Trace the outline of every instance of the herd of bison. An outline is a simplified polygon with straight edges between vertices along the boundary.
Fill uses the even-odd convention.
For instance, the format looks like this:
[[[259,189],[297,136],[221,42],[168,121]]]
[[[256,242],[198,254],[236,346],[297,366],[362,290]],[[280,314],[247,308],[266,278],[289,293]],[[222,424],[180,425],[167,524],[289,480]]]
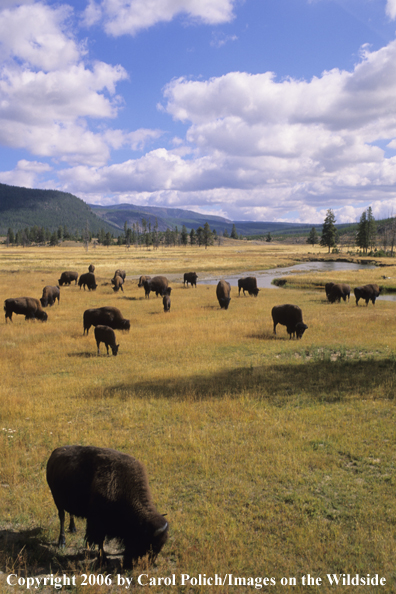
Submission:
[[[142,464],[131,456],[111,449],[72,445],[58,448],[52,452],[47,464],[47,480],[57,508],[60,522],[59,546],[65,546],[65,511],[70,514],[69,532],[75,532],[74,516],[86,518],[86,532],[85,539],[88,545],[98,545],[100,562],[104,561],[104,538],[117,538],[124,547],[123,568],[131,567],[134,561],[148,554],[150,559],[155,559],[168,538],[168,523],[156,509],[152,501],[146,472]],[[56,286],[46,286],[40,299],[29,297],[6,299],[4,303],[5,319],[12,321],[12,313],[25,315],[25,319],[37,319],[45,322],[48,317],[43,308],[60,301],[60,287],[74,283],[89,290],[95,290],[97,286],[94,273],[95,267],[91,264],[88,272],[79,276],[77,272],[63,272]],[[114,330],[130,330],[130,323],[116,307],[106,306],[85,310],[83,316],[84,335],[93,325],[99,355],[99,346],[103,341],[109,355],[109,346],[115,356],[118,351]],[[276,326],[280,324],[285,326],[290,337],[301,338],[308,327],[303,321],[302,310],[296,305],[285,304],[272,307],[273,330],[276,335]],[[171,305],[171,288],[165,276],[140,276],[138,286],[144,288],[146,299],[152,292],[162,296],[164,311],[169,312]],[[332,303],[349,300],[351,289],[347,284],[326,283],[325,288],[328,301]],[[353,289],[357,306],[360,299],[374,304],[380,292],[378,285],[370,284]],[[215,289],[220,308],[227,310],[231,300],[231,286],[226,280],[220,280]],[[257,297],[259,291],[255,276],[238,279],[238,292]],[[122,291],[126,272],[118,269],[111,280],[114,292]],[[197,286],[197,273],[184,273],[184,285]]]

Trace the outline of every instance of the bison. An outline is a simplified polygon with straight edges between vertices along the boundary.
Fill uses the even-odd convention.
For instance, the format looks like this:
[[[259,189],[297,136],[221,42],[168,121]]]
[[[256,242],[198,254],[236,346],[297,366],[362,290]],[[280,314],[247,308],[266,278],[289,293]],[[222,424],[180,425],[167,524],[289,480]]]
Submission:
[[[92,264],[90,264],[88,268],[88,270],[91,274],[92,273],[95,271],[95,266]]]
[[[327,283],[326,282],[325,287],[326,297],[329,298],[329,295],[331,290],[335,283],[331,282]]]
[[[123,293],[123,287],[124,281],[122,277],[118,275],[112,279],[111,282],[114,286],[113,285],[113,290],[114,292],[118,292],[120,288],[121,289]]]
[[[78,283],[80,287],[80,291],[82,286],[84,287],[84,292],[87,285],[89,291],[94,290],[96,290],[97,286],[95,276],[93,273],[88,272],[88,273],[81,274]]]
[[[380,295],[381,290],[377,284],[370,284],[361,286],[354,289],[354,293],[356,300],[356,305],[358,305],[359,300],[362,299],[366,301],[366,307],[371,299],[373,305],[375,305],[376,298]]]
[[[62,272],[60,279],[58,280],[58,284],[61,286],[66,285],[70,285],[73,280],[75,281],[75,284],[77,284],[78,276],[79,276],[77,272],[71,271],[65,271],[67,272]]]
[[[231,288],[230,284],[224,280],[220,280],[216,288],[216,295],[219,302],[220,307],[227,310],[229,306],[231,300],[230,296]]]
[[[195,272],[190,272],[188,273],[184,273],[184,279],[183,283],[185,287],[186,283],[187,283],[187,289],[190,282],[191,286],[195,286],[196,288],[196,284],[198,276]]]
[[[94,333],[97,345],[98,356],[100,352],[99,346],[102,341],[105,345],[107,350],[107,355],[109,355],[109,346],[111,347],[113,356],[117,355],[119,347],[116,343],[116,339],[115,334],[113,329],[108,326],[103,325],[99,325],[95,327]]]
[[[165,295],[163,298],[163,302],[164,312],[169,312],[170,310],[171,304],[171,300],[169,295]]]
[[[124,569],[132,567],[133,562],[148,554],[151,562],[155,559],[168,538],[168,523],[156,509],[153,503],[145,468],[138,460],[129,455],[112,449],[90,446],[68,445],[54,449],[47,463],[46,476],[57,509],[60,522],[59,547],[65,547],[65,511],[70,514],[69,532],[76,532],[74,516],[86,518],[86,531],[85,538],[88,545],[98,545],[100,558],[104,559],[104,538],[117,539],[124,545],[123,564]]]
[[[288,304],[276,306],[272,307],[272,317],[274,325],[273,330],[274,334],[276,334],[276,328],[277,324],[286,325],[290,338],[296,335],[297,339],[301,338],[308,326],[303,323],[302,311],[299,306]]]
[[[330,303],[338,302],[342,299],[346,302],[346,298],[350,299],[350,286],[346,284],[333,284],[332,282],[332,286],[327,296]]]
[[[151,280],[151,276],[147,276],[144,275],[140,276],[138,283],[138,287],[144,287],[144,282],[147,281]]]
[[[114,274],[113,279],[114,280],[117,276],[121,277],[123,281],[125,281],[126,275],[126,274],[125,270],[117,269]]]
[[[241,289],[243,290],[243,294],[245,295],[245,291],[247,291],[249,295],[253,295],[257,297],[259,290],[257,287],[257,281],[256,277],[247,277],[239,279],[238,280],[238,288],[239,292],[238,294],[240,297],[240,293]]]
[[[42,307],[52,306],[55,302],[57,298],[58,301],[58,305],[59,305],[60,295],[60,287],[58,286],[45,286],[43,290],[43,292],[42,296],[40,300]]]
[[[23,315],[25,316],[25,320],[33,319],[37,319],[43,322],[47,321],[48,317],[46,312],[42,308],[39,300],[31,297],[23,297],[19,298],[12,298],[6,299],[4,303],[5,319],[7,324],[7,319],[8,317],[12,323],[12,313]]]
[[[130,321],[124,318],[122,314],[118,308],[110,306],[105,306],[103,307],[84,310],[83,319],[84,330],[83,334],[88,333],[91,326],[96,326],[101,325],[108,326],[113,329],[124,330],[130,331]]]
[[[149,298],[150,292],[155,292],[157,296],[161,295],[161,296],[165,295],[168,287],[168,279],[163,276],[156,276],[144,282],[145,297]]]

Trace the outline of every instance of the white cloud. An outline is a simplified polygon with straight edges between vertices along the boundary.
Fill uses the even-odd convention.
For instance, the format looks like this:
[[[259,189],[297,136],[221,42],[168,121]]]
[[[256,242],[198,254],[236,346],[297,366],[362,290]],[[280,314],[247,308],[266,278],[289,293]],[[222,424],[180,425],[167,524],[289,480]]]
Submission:
[[[90,68],[84,63],[85,49],[75,41],[69,32],[66,24],[71,15],[70,8],[63,6],[53,9],[40,3],[0,11],[0,55],[2,62],[0,69],[0,144],[14,148],[25,148],[35,155],[55,157],[73,164],[82,160],[93,165],[103,164],[109,157],[112,134],[104,128],[96,132],[88,127],[88,118],[103,119],[115,118],[122,100],[116,93],[116,84],[128,77],[122,66],[114,66],[101,62],[95,62]],[[128,133],[123,132],[124,139],[117,144],[129,142]]]
[[[161,22],[169,22],[179,15],[183,15],[189,20],[211,25],[229,22],[233,17],[233,6],[236,0],[111,0],[102,0],[98,2],[90,1],[85,13],[85,24],[90,25],[98,22],[101,16],[104,22],[104,26],[107,33],[114,36],[129,34],[135,35],[139,31],[153,26]]]
[[[396,17],[396,0],[387,0],[386,10],[386,14],[388,15],[390,19],[394,20]]]
[[[37,187],[39,175],[45,172],[51,171],[52,168],[48,164],[35,161],[20,160],[14,170],[0,172],[0,183],[6,183],[4,184],[19,186],[32,188],[33,187]]]

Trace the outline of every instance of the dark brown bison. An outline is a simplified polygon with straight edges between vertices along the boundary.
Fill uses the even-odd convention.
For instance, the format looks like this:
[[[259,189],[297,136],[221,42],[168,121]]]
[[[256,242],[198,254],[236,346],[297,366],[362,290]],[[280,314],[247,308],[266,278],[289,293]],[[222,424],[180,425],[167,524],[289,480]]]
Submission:
[[[7,324],[7,319],[8,317],[12,323],[12,317],[13,313],[25,316],[25,320],[33,319],[37,319],[43,322],[47,321],[48,317],[46,312],[42,308],[39,300],[31,297],[22,297],[20,298],[12,298],[6,299],[4,303],[5,319]]]
[[[84,287],[84,292],[87,285],[89,291],[94,290],[96,290],[97,286],[95,276],[93,273],[88,272],[88,273],[81,274],[78,283],[80,287],[80,291],[82,286]]]
[[[216,295],[219,302],[220,307],[227,310],[229,306],[231,300],[230,296],[231,288],[230,284],[224,280],[220,280],[216,288]]]
[[[151,280],[151,276],[147,276],[143,275],[139,277],[138,287],[142,287],[144,286],[144,282],[147,281]]]
[[[88,268],[88,270],[91,274],[92,273],[95,271],[95,266],[92,264],[90,264]]]
[[[243,290],[243,294],[245,295],[245,291],[247,291],[249,295],[253,295],[257,297],[259,290],[257,286],[257,281],[256,277],[247,277],[239,279],[238,280],[238,290],[239,290],[238,294],[240,297],[240,293],[241,289]]]
[[[113,284],[113,288],[112,286],[114,292],[118,292],[120,288],[121,289],[123,293],[123,287],[124,281],[122,277],[118,275],[112,279],[111,282]]]
[[[169,295],[165,295],[163,298],[163,302],[164,312],[169,312],[170,310],[171,304],[171,300]]]
[[[149,298],[150,292],[155,292],[157,296],[161,296],[165,295],[169,284],[167,278],[163,276],[156,276],[144,282],[145,297]]]
[[[130,321],[124,318],[122,314],[118,308],[110,306],[104,306],[104,307],[85,310],[83,316],[84,334],[89,332],[90,327],[93,326],[104,325],[116,330],[125,330],[129,331],[130,327]]]
[[[114,274],[113,279],[114,279],[118,276],[122,278],[123,282],[124,280],[125,282],[126,274],[125,270],[117,269]]]
[[[366,307],[371,299],[373,305],[375,305],[376,298],[380,295],[381,290],[377,284],[370,284],[361,286],[354,289],[354,293],[356,300],[356,306],[361,298],[366,301]]]
[[[76,532],[74,516],[86,518],[86,530],[85,539],[89,545],[98,545],[100,557],[104,558],[104,538],[117,539],[124,545],[124,568],[130,568],[135,560],[148,554],[150,560],[154,560],[167,540],[168,534],[168,523],[156,509],[153,502],[144,466],[136,459],[129,455],[111,449],[89,446],[69,445],[54,449],[47,463],[47,481],[57,508],[60,521],[60,532],[57,546],[65,547],[65,511],[70,514],[69,532]]]
[[[60,287],[58,286],[45,286],[43,290],[43,292],[42,296],[40,300],[42,307],[52,306],[55,302],[57,298],[58,301],[58,305],[59,305],[60,295]]]
[[[276,328],[277,324],[286,325],[290,338],[296,335],[297,339],[301,338],[308,326],[303,323],[302,310],[296,305],[285,304],[277,306],[272,307],[273,331],[276,335]]]
[[[331,290],[335,283],[331,282],[327,283],[326,282],[325,287],[326,297],[329,298],[329,295]]]
[[[346,284],[333,284],[327,296],[330,303],[339,302],[343,299],[345,303],[347,297],[349,301],[350,296],[350,286]]]
[[[107,350],[107,356],[109,353],[109,346],[111,347],[113,356],[116,356],[118,352],[119,347],[116,343],[116,339],[115,334],[113,329],[108,326],[99,325],[94,328],[94,333],[97,345],[98,356],[100,352],[99,346],[102,341],[105,345]]]
[[[60,278],[57,283],[61,286],[66,285],[70,285],[72,281],[75,281],[75,284],[77,284],[78,277],[78,273],[73,271],[67,271],[62,273]]]
[[[186,283],[187,283],[187,288],[189,283],[192,285],[190,286],[196,286],[198,275],[194,272],[190,272],[188,273],[184,273],[184,279],[183,283],[185,287]]]

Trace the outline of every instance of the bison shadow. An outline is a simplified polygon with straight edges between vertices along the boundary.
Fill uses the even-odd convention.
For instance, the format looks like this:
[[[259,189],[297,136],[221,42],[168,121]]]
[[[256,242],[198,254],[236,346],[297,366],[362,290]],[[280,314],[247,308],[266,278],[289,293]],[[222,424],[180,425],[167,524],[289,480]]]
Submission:
[[[396,370],[396,360],[390,359],[318,360],[309,359],[303,351],[296,353],[282,355],[290,359],[286,362],[276,364],[242,367],[205,376],[200,375],[178,378],[143,381],[129,384],[125,383],[116,384],[105,389],[101,396],[108,398],[166,398],[179,401],[190,400],[205,400],[226,397],[239,397],[241,393],[247,393],[281,407],[297,396],[309,403],[323,402],[332,403],[347,400],[351,396],[362,400],[375,397],[394,399],[393,381]],[[89,398],[97,398],[96,388],[86,395]]]
[[[93,358],[98,356],[95,349],[95,351],[93,352],[80,352],[68,353],[69,358],[70,357],[85,358]]]

